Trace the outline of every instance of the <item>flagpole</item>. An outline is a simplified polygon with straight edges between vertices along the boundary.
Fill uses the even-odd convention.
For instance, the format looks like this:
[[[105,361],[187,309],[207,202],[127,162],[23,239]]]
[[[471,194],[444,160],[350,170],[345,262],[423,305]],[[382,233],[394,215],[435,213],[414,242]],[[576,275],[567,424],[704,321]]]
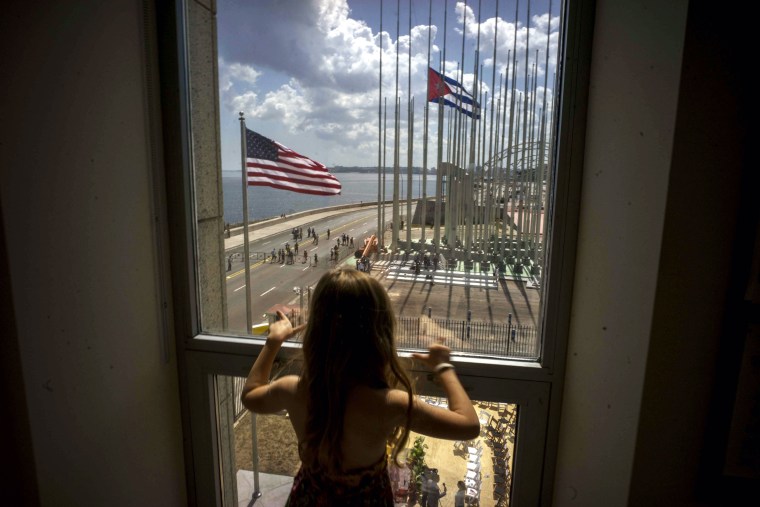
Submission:
[[[247,185],[247,172],[246,155],[247,151],[246,136],[246,131],[244,113],[240,111],[241,147],[242,187],[244,232],[244,261],[246,285],[245,293],[246,295],[246,318],[247,323],[246,334],[250,334],[252,330],[251,298],[250,285],[249,245],[249,226]]]
[[[494,47],[492,65],[492,79],[491,94],[492,98],[490,123],[489,128],[489,157],[491,161],[491,165],[489,169],[488,194],[486,195],[487,203],[487,217],[485,220],[485,227],[486,237],[490,239],[490,232],[492,220],[492,202],[494,193],[493,188],[496,183],[495,178],[496,154],[494,136],[495,81],[497,64],[496,62],[497,52],[499,9],[499,1],[497,0],[495,9],[494,38]],[[498,143],[498,129],[497,127],[496,139]]]
[[[535,169],[533,165],[534,161],[535,131],[535,120],[536,116],[535,112],[538,50],[536,50],[536,59],[532,65],[530,92],[531,96],[529,102],[529,115],[528,143],[527,170],[525,175],[527,191],[526,193],[528,210],[525,217],[524,225],[526,233],[526,259],[532,258],[533,240],[533,220],[534,208],[533,210],[534,177]]]
[[[246,307],[246,316],[247,328],[245,334],[247,335],[251,334],[252,330],[251,285],[249,247],[249,225],[247,188],[248,188],[246,159],[247,155],[246,130],[244,113],[240,111],[239,115],[241,138],[241,158],[242,180],[243,220],[245,285]],[[259,465],[257,439],[256,413],[251,413],[252,449],[252,460],[254,476],[254,491],[252,495],[253,502],[262,495],[260,490],[259,481]]]
[[[481,214],[484,197],[485,183],[485,127],[482,120],[478,125],[478,152],[476,158],[476,168],[480,166],[480,171],[473,173],[473,177],[478,179],[479,185],[478,190],[474,193],[473,200],[477,204],[475,216],[475,225],[474,238],[478,251],[483,250],[484,243],[483,240],[484,236],[485,216]],[[481,89],[480,105],[487,103],[488,92],[484,93]]]
[[[528,86],[529,51],[530,15],[531,0],[528,0],[527,6],[526,23],[526,36],[524,85],[523,108],[522,154],[521,161],[522,170],[520,177],[520,195],[518,212],[519,222],[517,233],[518,253],[518,264],[522,266],[522,258],[524,254],[523,242],[524,242],[523,232],[525,211],[524,206],[525,202],[524,198],[525,188],[525,166],[526,158],[525,154],[527,139],[528,95],[529,91]]]
[[[394,122],[394,145],[393,168],[393,193],[392,216],[391,245],[391,250],[395,252],[398,247],[399,209],[398,195],[399,189],[399,103],[398,93],[399,77],[400,21],[400,0],[397,0],[396,53],[395,80]]]
[[[381,247],[385,247],[384,239],[385,237],[385,214],[386,208],[385,204],[386,198],[386,177],[387,155],[387,96],[384,100],[383,135],[383,159],[382,182],[382,227],[379,233]]]
[[[434,234],[435,250],[436,256],[440,253],[441,197],[442,192],[443,160],[443,122],[444,118],[443,105],[443,96],[438,99],[438,131],[437,154],[436,194],[434,210]],[[440,67],[442,76],[445,76],[446,37],[448,2],[444,2],[444,19],[443,42],[443,49]]]
[[[411,230],[412,220],[412,202],[413,180],[412,176],[413,166],[413,152],[414,110],[414,97],[410,97],[409,115],[408,122],[408,149],[407,192],[406,207],[407,211],[406,228],[406,236],[407,250],[412,248]]]
[[[429,116],[429,101],[428,96],[429,84],[431,43],[432,9],[432,0],[429,0],[428,40],[427,51],[427,67],[426,72],[428,76],[425,97],[424,122],[423,145],[422,183],[421,200],[422,205],[421,212],[421,220],[420,241],[422,245],[426,243],[427,202],[427,168]]]
[[[505,69],[502,91],[503,99],[501,113],[501,136],[499,148],[501,169],[500,171],[501,181],[501,233],[499,237],[499,258],[500,262],[504,262],[504,256],[506,237],[506,226],[509,189],[508,183],[509,173],[508,159],[508,154],[505,150],[506,142],[507,122],[507,95],[509,92],[509,66],[511,54],[511,49],[508,50],[507,65]],[[496,232],[498,235],[499,231],[497,226]]]
[[[412,175],[413,155],[413,112],[414,102],[411,93],[411,47],[412,11],[411,4],[412,0],[409,0],[409,35],[410,39],[408,55],[408,89],[407,98],[409,106],[408,113],[408,127],[407,180],[406,207],[406,250],[410,250],[412,245],[411,238],[411,228],[412,222],[411,209],[413,181]]]
[[[496,181],[496,189],[494,193],[493,218],[490,230],[494,240],[491,250],[492,255],[496,253],[498,232],[500,232],[498,228],[499,200],[503,195],[503,183],[501,171],[502,167],[501,161],[502,152],[500,148],[500,138],[502,135],[502,109],[503,75],[500,71],[499,80],[499,95],[496,106],[495,145],[494,149],[493,164],[497,166],[493,170],[493,177]]]
[[[515,116],[514,111],[516,91],[516,80],[517,28],[519,9],[519,0],[516,0],[514,27],[515,25],[512,53],[512,71],[510,101],[510,110],[509,117],[510,123],[509,128],[507,154],[507,166],[506,166],[509,197],[507,201],[505,201],[504,220],[502,224],[503,232],[502,236],[506,240],[507,212],[507,203],[509,203],[510,214],[508,215],[510,224],[509,227],[509,252],[512,253],[514,201],[515,197],[514,178],[514,172],[512,162],[512,152],[513,148]],[[503,259],[506,253],[504,248],[506,241],[503,241],[502,256]]]
[[[383,12],[383,1],[381,0],[380,5],[380,30],[378,35],[380,52],[379,55],[379,86],[378,109],[378,184],[377,189],[378,193],[377,204],[377,235],[380,239],[380,246],[383,247],[382,213],[384,210],[384,204],[382,198],[382,188],[384,168],[382,164],[383,139],[382,110],[383,101],[382,96],[382,67],[383,45],[383,32],[382,28]]]
[[[531,156],[532,160],[530,173],[531,183],[531,191],[529,195],[531,200],[530,205],[530,218],[531,248],[530,253],[532,259],[536,245],[535,224],[537,219],[536,208],[536,185],[537,169],[536,162],[538,154],[537,149],[537,145],[538,133],[535,129],[540,125],[538,121],[539,117],[536,111],[537,104],[538,82],[538,62],[539,50],[536,50],[536,60],[534,63],[533,92],[531,115],[532,113],[531,134]]]
[[[542,226],[545,222],[543,210],[543,203],[545,195],[543,191],[544,181],[546,181],[546,171],[544,162],[546,137],[547,101],[548,71],[549,54],[550,46],[551,22],[552,0],[549,1],[547,32],[547,41],[545,53],[544,88],[542,102],[542,109],[539,162],[540,166],[540,176],[538,179],[538,189],[539,193],[538,198],[540,218],[537,227],[537,237],[539,237],[539,245],[541,245],[540,238]],[[534,263],[537,267],[539,263],[539,248],[536,248],[534,255]]]

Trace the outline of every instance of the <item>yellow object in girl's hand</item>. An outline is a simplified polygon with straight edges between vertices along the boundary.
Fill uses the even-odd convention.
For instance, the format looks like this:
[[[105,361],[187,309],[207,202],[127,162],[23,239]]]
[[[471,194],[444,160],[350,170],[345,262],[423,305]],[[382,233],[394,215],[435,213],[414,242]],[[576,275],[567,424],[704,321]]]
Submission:
[[[268,333],[269,329],[269,323],[265,322],[262,323],[253,325],[251,329],[251,334],[256,335],[263,335]]]

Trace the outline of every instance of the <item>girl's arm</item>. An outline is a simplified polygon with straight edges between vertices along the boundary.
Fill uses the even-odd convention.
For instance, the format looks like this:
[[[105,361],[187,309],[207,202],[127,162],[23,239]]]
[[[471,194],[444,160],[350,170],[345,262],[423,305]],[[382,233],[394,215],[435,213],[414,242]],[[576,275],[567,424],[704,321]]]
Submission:
[[[441,367],[437,377],[448,399],[448,409],[433,406],[414,396],[413,400],[411,430],[417,433],[437,438],[456,440],[468,440],[476,438],[480,431],[480,423],[472,403],[459,380],[453,367],[445,367],[449,360],[450,349],[442,345],[435,344],[430,346],[428,354],[412,354],[415,358],[420,360],[436,372],[436,367]],[[408,402],[408,394],[399,390],[393,390],[391,394],[393,403],[401,406],[404,413]]]
[[[292,376],[284,377],[273,382],[269,382],[272,366],[275,358],[284,341],[301,330],[303,326],[294,327],[283,313],[278,311],[278,320],[270,326],[269,333],[265,344],[253,365],[250,371],[241,395],[242,404],[249,410],[259,413],[273,413],[285,409],[285,405],[288,394],[294,392],[297,381],[297,377]]]

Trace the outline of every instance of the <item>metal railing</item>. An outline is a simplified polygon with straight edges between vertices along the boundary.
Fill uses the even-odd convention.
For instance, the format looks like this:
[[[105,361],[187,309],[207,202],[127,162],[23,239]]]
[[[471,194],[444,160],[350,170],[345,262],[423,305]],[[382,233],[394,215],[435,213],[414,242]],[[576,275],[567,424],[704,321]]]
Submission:
[[[397,321],[397,329],[396,344],[399,349],[418,349],[425,350],[433,342],[443,343],[455,352],[522,359],[538,359],[540,350],[538,330],[533,326],[524,324],[488,322],[459,319],[426,318],[398,316]],[[300,312],[293,311],[287,316],[296,325],[303,321]],[[293,341],[300,342],[300,336]]]
[[[432,342],[441,342],[456,352],[525,359],[537,359],[539,355],[539,334],[533,326],[508,323],[500,323],[466,320],[444,319],[422,319],[418,317],[398,317],[397,348],[426,349]]]
[[[498,323],[467,320],[411,317],[399,316],[397,320],[396,348],[425,350],[432,343],[436,342],[445,344],[453,351],[476,355],[484,355],[518,359],[538,359],[540,347],[538,331],[532,326],[509,323]],[[236,419],[245,413],[240,400],[240,395],[245,382],[245,378],[235,378],[234,389]],[[294,310],[288,313],[288,318],[296,325],[302,323],[302,314]],[[301,343],[300,335],[292,340]]]

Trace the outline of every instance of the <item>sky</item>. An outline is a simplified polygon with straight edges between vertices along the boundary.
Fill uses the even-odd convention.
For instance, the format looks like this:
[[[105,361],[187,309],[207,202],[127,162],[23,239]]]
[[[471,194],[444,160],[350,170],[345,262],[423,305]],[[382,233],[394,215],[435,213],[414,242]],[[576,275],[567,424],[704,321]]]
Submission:
[[[445,73],[462,82],[471,93],[474,88],[474,66],[479,31],[480,63],[483,67],[479,89],[488,93],[484,112],[487,117],[492,95],[508,94],[509,86],[499,87],[500,73],[505,73],[516,36],[517,58],[515,87],[518,95],[525,90],[526,41],[530,70],[537,58],[538,106],[543,105],[544,75],[548,76],[546,95],[550,111],[559,40],[560,1],[553,0],[550,17],[548,0],[530,0],[530,19],[527,0],[520,1],[515,21],[515,0],[498,0],[498,19],[496,15],[497,0],[471,0],[467,3],[448,0],[432,0],[432,17],[429,0],[383,0],[372,0],[218,0],[217,28],[222,162],[223,171],[240,171],[240,135],[239,112],[244,112],[247,127],[327,166],[377,166],[379,141],[380,61],[382,57],[382,102],[388,99],[386,165],[392,165],[394,102],[396,94],[396,65],[398,48],[398,94],[400,98],[400,159],[406,167],[407,153],[409,97],[414,97],[413,146],[413,165],[422,166],[423,122],[427,83],[428,41],[430,37],[430,66],[440,70],[445,46]],[[431,104],[427,167],[435,166],[437,104]],[[549,66],[545,71],[547,32],[549,36]],[[496,74],[494,79],[494,46],[496,46]]]

